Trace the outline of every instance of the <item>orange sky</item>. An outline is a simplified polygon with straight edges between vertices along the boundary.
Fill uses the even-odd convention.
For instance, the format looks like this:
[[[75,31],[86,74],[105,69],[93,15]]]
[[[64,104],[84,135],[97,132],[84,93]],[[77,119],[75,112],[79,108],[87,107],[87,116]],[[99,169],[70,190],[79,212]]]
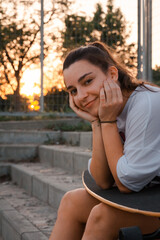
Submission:
[[[130,37],[129,42],[137,42],[137,0],[132,0],[128,1],[124,0],[115,0],[115,2],[114,3],[116,7],[120,7],[127,21],[128,21],[132,28],[131,36]],[[160,8],[160,1],[158,0],[154,0],[153,3],[153,49],[152,47],[153,54],[152,63],[154,67],[156,64],[160,65],[160,28],[159,30],[160,22],[160,14],[159,16]],[[32,95],[35,93],[38,94],[40,93],[40,71],[39,69],[31,70],[28,69],[24,74],[22,79],[21,82],[22,84],[21,93],[27,95],[27,96]],[[98,2],[102,4],[105,10],[106,2],[106,0],[76,0],[76,2],[74,6],[72,6],[72,11],[76,13],[78,8],[78,13],[80,13],[84,14],[88,16],[91,16],[95,10],[95,4]],[[53,83],[57,84],[61,82],[62,77],[57,75],[57,73],[54,73],[53,66],[55,69],[62,64],[59,63],[61,62],[55,61],[55,56],[53,56],[49,64],[46,64],[45,68],[45,72],[53,71],[49,73],[50,79],[46,82],[45,87],[48,83],[48,86],[53,84]],[[58,86],[61,87],[61,85]],[[54,79],[56,78],[57,80]]]

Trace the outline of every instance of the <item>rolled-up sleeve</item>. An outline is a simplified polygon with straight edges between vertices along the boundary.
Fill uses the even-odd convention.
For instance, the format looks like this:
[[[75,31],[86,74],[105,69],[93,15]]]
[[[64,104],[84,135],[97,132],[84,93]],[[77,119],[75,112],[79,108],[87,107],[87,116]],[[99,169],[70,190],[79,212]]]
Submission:
[[[92,159],[91,157],[88,161],[88,170],[91,176],[91,174],[90,167]]]
[[[149,182],[151,182],[154,177],[159,175],[160,170],[158,166],[160,165],[160,153],[158,152],[153,151],[150,149],[143,149],[145,150],[141,149],[131,150],[135,152],[135,156],[134,157],[128,161],[126,156],[124,155],[120,158],[117,164],[117,175],[121,183],[128,188],[133,191],[137,192],[144,188]]]
[[[126,126],[125,130],[126,136],[126,140],[124,146],[124,155],[118,160],[117,167],[117,175],[121,183],[128,188],[134,191],[139,191],[149,183],[155,176],[159,176],[160,172],[160,140],[159,127],[160,111],[160,107],[157,103],[156,93],[151,93],[149,96],[147,93],[142,96],[139,93],[135,103],[128,110],[126,121]],[[150,96],[152,94],[152,100],[151,102]]]

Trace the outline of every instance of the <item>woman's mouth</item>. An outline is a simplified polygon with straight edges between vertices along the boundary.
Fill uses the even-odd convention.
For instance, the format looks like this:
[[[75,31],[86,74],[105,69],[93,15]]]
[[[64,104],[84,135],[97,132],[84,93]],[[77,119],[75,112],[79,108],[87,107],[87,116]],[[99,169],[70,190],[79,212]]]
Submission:
[[[96,99],[95,99],[91,101],[84,105],[86,106],[83,107],[87,108],[90,108],[94,103]]]

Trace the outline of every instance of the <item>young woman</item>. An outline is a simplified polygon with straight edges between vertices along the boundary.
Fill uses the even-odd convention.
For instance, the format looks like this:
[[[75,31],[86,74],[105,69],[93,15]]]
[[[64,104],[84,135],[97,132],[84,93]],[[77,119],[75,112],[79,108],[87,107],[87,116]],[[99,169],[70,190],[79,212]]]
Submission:
[[[93,137],[93,142],[92,159],[89,160],[89,170],[98,185],[105,189],[109,188],[115,183],[121,192],[127,193],[133,191],[139,191],[151,182],[156,176],[160,176],[160,91],[158,87],[148,85],[134,79],[128,71],[115,59],[107,46],[100,42],[95,42],[84,47],[81,47],[70,52],[66,58],[63,67],[64,79],[70,100],[70,105],[77,115],[89,121],[92,125]],[[118,238],[118,233],[120,228],[135,225],[140,227],[143,234],[154,232],[160,225],[159,219],[138,214],[124,212],[99,202],[88,194],[84,189],[77,189],[66,194],[63,198],[59,208],[57,220],[50,238],[50,240],[113,240]],[[125,133],[125,141],[123,145],[119,132]]]

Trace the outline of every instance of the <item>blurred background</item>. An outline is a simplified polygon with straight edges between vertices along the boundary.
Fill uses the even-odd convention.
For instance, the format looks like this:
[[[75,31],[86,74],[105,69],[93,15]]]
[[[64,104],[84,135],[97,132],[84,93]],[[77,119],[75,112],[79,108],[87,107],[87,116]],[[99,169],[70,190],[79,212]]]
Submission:
[[[62,73],[62,64],[67,52],[76,47],[96,40],[100,40],[106,43],[116,51],[121,60],[134,74],[137,78],[146,80],[160,85],[160,0],[132,0],[128,1],[124,0],[42,0],[0,0],[0,117],[7,116],[24,116],[37,115],[41,113],[48,114],[54,113],[71,114],[72,112],[68,104],[68,95],[65,90]]]

